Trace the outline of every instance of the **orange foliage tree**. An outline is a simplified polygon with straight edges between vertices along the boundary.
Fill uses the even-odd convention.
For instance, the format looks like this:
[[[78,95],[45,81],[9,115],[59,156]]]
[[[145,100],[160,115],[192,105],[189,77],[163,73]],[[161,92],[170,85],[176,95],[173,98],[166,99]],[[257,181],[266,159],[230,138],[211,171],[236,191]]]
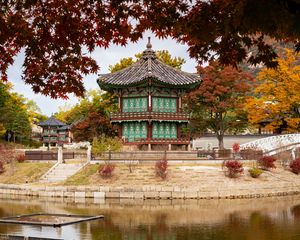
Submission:
[[[258,86],[254,91],[254,96],[247,99],[246,105],[245,105],[248,112],[248,117],[250,122],[255,125],[259,125],[263,123],[267,129],[280,133],[284,130],[291,132],[295,131],[299,131],[300,125],[300,68],[299,63],[300,59],[300,55],[295,53],[290,50],[286,49],[285,57],[278,59],[279,66],[275,69],[263,68],[258,75]]]

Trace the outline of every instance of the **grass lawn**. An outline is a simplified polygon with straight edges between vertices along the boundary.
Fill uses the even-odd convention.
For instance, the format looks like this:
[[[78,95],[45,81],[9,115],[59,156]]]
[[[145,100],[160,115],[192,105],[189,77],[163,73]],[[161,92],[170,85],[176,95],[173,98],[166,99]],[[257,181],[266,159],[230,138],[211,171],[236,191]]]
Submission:
[[[0,183],[11,184],[17,184],[30,183],[37,182],[41,176],[49,170],[53,165],[52,163],[28,163],[24,162],[26,163],[19,163],[7,164],[3,167],[5,167],[5,172],[1,174],[0,175]]]
[[[95,164],[92,164],[85,166],[83,169],[74,175],[68,178],[64,183],[64,185],[88,185],[92,182],[90,182],[91,176],[95,175],[99,167],[100,166]]]

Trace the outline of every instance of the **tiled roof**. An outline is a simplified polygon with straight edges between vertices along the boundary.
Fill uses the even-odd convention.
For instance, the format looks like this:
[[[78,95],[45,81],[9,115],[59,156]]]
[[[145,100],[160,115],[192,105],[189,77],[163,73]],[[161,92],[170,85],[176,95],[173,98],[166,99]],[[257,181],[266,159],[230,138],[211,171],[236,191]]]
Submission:
[[[42,126],[67,126],[66,124],[54,118],[54,116],[51,116],[51,117],[46,120],[47,121],[41,122],[37,125]]]
[[[68,125],[66,125],[61,127],[57,130],[69,130],[70,128],[70,126]]]
[[[110,88],[118,88],[137,84],[146,80],[150,78],[156,81],[169,85],[176,87],[187,87],[190,85],[194,85],[200,82],[201,79],[199,75],[195,74],[187,73],[176,69],[169,66],[157,59],[155,52],[151,48],[150,41],[147,45],[147,49],[143,53],[141,59],[132,65],[122,70],[112,73],[100,75],[98,82],[99,86],[103,89],[106,90]]]

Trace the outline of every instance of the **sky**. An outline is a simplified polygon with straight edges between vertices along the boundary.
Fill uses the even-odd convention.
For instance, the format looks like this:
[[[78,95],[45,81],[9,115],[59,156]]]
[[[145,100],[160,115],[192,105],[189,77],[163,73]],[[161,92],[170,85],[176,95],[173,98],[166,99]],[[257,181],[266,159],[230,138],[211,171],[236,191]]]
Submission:
[[[130,43],[124,47],[124,46],[111,45],[108,49],[98,48],[90,54],[97,62],[100,68],[99,72],[96,74],[84,76],[84,85],[86,90],[99,89],[99,87],[96,82],[98,73],[99,74],[109,73],[108,67],[118,62],[121,58],[132,57],[137,53],[139,53],[145,50],[149,35],[151,37],[152,49],[156,51],[159,50],[168,50],[173,57],[183,57],[187,62],[182,66],[182,70],[187,72],[196,73],[196,63],[194,59],[189,58],[188,49],[187,45],[181,44],[170,38],[164,39],[158,39],[151,32],[146,32],[138,42],[134,43]],[[8,70],[8,79],[14,86],[13,92],[14,91],[25,96],[27,99],[35,101],[44,115],[50,116],[59,110],[59,106],[71,105],[75,105],[79,99],[73,95],[69,95],[69,100],[59,99],[56,100],[44,95],[34,93],[31,89],[31,85],[26,85],[22,79],[22,66],[24,59],[24,52],[21,52],[15,59],[15,63]]]

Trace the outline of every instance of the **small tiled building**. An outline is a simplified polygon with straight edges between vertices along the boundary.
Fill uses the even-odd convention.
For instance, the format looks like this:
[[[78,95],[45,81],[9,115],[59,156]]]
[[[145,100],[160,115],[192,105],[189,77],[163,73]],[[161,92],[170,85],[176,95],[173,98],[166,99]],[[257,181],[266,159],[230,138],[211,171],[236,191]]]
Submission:
[[[101,75],[98,81],[100,88],[107,91],[113,92],[118,96],[119,108],[119,112],[111,114],[111,122],[119,128],[119,136],[123,141],[125,145],[136,145],[145,147],[149,149],[155,149],[158,145],[166,149],[181,149],[189,145],[190,140],[181,133],[182,127],[187,126],[190,116],[182,111],[182,96],[199,85],[200,81],[200,76],[195,74],[187,73],[171,67],[159,60],[153,50],[149,39],[147,47],[139,61],[124,69],[113,73]]]
[[[49,146],[51,147],[60,146],[67,143],[71,143],[72,141],[72,136],[70,130],[70,126],[54,118],[54,116],[52,116],[45,121],[38,124],[38,126],[42,127],[41,142],[42,140],[43,146]]]

